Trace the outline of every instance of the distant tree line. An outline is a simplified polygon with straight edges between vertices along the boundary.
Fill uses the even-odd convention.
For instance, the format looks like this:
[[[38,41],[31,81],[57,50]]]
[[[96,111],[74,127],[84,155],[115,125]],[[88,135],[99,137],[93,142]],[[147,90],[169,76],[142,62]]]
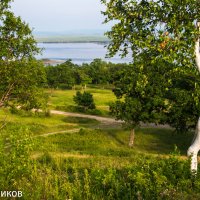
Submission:
[[[126,66],[128,66],[129,65],[124,63],[122,64],[116,64],[109,62],[102,61],[101,59],[94,59],[90,64],[84,63],[81,65],[77,65],[72,63],[70,59],[65,62],[56,66],[47,66],[46,69],[47,79],[47,83],[48,87],[52,88],[67,89],[71,89],[76,85],[82,85],[83,89],[87,87],[87,84],[113,84],[115,80],[115,72],[116,72],[122,69]]]

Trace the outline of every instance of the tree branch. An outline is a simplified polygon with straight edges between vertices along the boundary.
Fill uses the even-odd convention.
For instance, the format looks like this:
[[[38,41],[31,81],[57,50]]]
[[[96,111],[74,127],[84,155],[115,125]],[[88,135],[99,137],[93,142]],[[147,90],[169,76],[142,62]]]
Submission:
[[[4,104],[4,103],[8,98],[10,94],[11,90],[12,90],[15,83],[14,81],[13,83],[9,85],[8,89],[5,93],[0,100],[0,106],[1,108]]]
[[[6,121],[8,115],[7,113],[3,120],[2,124],[0,128],[0,130],[4,128],[6,126],[7,122]]]

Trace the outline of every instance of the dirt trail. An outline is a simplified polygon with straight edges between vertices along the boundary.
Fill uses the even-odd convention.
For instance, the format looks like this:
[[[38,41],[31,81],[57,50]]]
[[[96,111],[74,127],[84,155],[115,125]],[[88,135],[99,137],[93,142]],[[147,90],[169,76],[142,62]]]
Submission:
[[[114,125],[118,125],[118,126],[124,122],[120,120],[116,121],[114,118],[102,117],[94,115],[90,115],[84,114],[74,113],[61,111],[55,110],[51,110],[50,112],[51,114],[55,114],[74,117],[79,117],[91,119],[95,119],[105,125],[110,125],[112,127]],[[172,128],[168,125],[157,125],[153,123],[146,123],[148,124],[140,123],[141,127],[145,127],[162,128]]]
[[[100,122],[100,124],[98,125],[96,125],[92,128],[104,128],[102,129],[111,128],[120,127],[122,122],[123,121],[116,121],[115,119],[106,117],[102,117],[93,115],[89,115],[76,113],[67,112],[55,110],[50,110],[50,113],[53,114],[66,116],[73,117],[79,117],[83,118],[94,119]],[[79,132],[81,128],[76,128],[74,129],[66,130],[54,132],[47,133],[35,136],[36,137],[45,137],[58,134],[67,133],[74,133]]]
[[[34,136],[36,137],[43,136],[41,137],[46,137],[52,135],[54,135],[62,133],[75,133],[80,131],[80,128],[75,128],[77,129],[73,129],[60,131],[47,133],[40,135]]]
[[[81,114],[77,113],[66,112],[62,111],[54,110],[50,110],[50,113],[53,114],[68,116],[75,117],[79,117],[91,119],[95,119],[100,122],[104,123],[108,123],[112,124],[114,123],[118,124],[123,122],[121,121],[116,121],[115,119],[106,117],[102,117],[94,115]]]

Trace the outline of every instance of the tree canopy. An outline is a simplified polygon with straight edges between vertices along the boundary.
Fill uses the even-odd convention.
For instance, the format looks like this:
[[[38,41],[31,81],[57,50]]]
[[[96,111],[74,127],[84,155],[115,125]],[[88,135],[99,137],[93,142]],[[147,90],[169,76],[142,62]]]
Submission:
[[[82,65],[78,65],[74,64],[69,60],[64,63],[54,66],[46,66],[45,68],[47,76],[47,83],[50,88],[56,88],[67,89],[72,88],[75,84],[77,85],[81,85],[85,87],[88,84],[113,84],[115,77],[115,73],[121,69],[122,68],[128,65],[128,64],[123,63],[119,64],[116,64],[109,62],[102,61],[101,59],[95,59],[90,63],[83,63]]]
[[[175,1],[169,0],[158,0],[154,1],[150,0],[109,0],[111,1],[102,0],[102,3],[106,5],[106,11],[102,13],[106,16],[105,22],[114,21],[115,23],[112,28],[112,30],[107,32],[107,35],[111,41],[109,48],[109,55],[113,56],[117,51],[121,51],[122,56],[124,56],[130,51],[132,52],[133,60],[136,60],[139,55],[146,52],[150,57],[146,58],[146,61],[165,60],[171,63],[176,62],[176,66],[180,66],[184,65],[189,67],[194,66],[194,48],[195,42],[199,34],[199,31],[195,25],[200,16],[199,8],[200,6],[200,1],[196,0],[179,0]]]
[[[115,87],[114,92],[119,100],[111,105],[111,111],[117,118],[125,121],[127,126],[133,128],[140,125],[140,121],[146,123],[153,122],[157,124],[168,124],[175,128],[179,132],[184,132],[191,128],[194,128],[200,112],[200,106],[199,102],[200,96],[200,77],[195,68],[188,70],[188,68],[177,71],[175,66],[171,66],[170,64],[165,62],[161,63],[156,63],[153,65],[143,65],[143,59],[140,63],[135,63],[132,65],[126,67],[117,73],[114,84]]]
[[[12,103],[20,103],[27,108],[38,107],[42,101],[38,105],[39,99],[43,100],[43,94],[41,90],[42,85],[45,81],[45,75],[43,65],[33,57],[41,51],[37,48],[37,44],[32,34],[32,30],[29,28],[28,24],[23,21],[20,17],[16,17],[12,11],[9,4],[12,1],[6,0],[2,0],[0,6],[0,74],[1,78],[0,83],[0,107],[5,106],[9,100],[12,100]]]

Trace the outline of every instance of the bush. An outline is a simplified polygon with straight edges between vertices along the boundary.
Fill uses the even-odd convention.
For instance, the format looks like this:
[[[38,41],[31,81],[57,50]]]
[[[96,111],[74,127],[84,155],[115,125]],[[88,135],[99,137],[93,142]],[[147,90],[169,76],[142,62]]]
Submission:
[[[94,101],[93,96],[91,93],[83,91],[85,92],[81,93],[79,90],[73,98],[74,102],[80,107],[84,109],[84,111],[87,111],[88,109],[92,109],[91,110],[96,108]]]
[[[20,126],[12,124],[10,124],[0,130],[1,137],[0,142],[0,167],[1,165],[0,174],[0,188],[6,188],[10,190],[18,190],[18,184],[17,184],[21,179],[23,177],[27,177],[31,174],[30,153],[33,147],[33,142],[32,142],[30,130],[24,126]]]

